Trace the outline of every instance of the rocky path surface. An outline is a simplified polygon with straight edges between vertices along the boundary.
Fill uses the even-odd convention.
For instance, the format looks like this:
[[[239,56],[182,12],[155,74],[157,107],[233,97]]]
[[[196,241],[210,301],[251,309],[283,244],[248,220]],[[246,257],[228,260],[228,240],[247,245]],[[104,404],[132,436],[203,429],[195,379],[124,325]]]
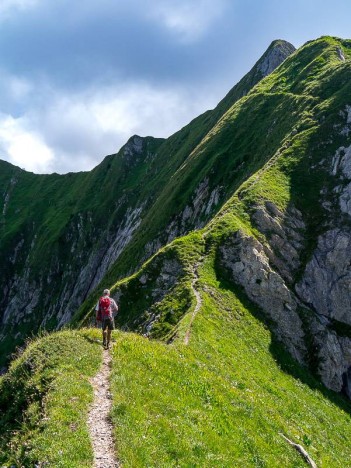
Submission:
[[[116,459],[114,446],[113,433],[113,427],[108,415],[112,406],[112,400],[110,391],[109,380],[111,369],[111,356],[109,350],[103,350],[103,362],[100,370],[96,376],[90,380],[94,390],[94,400],[89,413],[88,419],[88,423],[94,454],[94,468],[115,468],[121,466]]]
[[[191,332],[191,328],[197,314],[200,309],[202,304],[202,300],[201,296],[199,292],[196,288],[196,284],[199,278],[198,274],[198,270],[200,263],[200,262],[195,265],[193,272],[194,273],[194,277],[191,284],[192,290],[196,298],[196,303],[195,307],[193,311],[188,330],[187,331],[184,338],[184,344],[187,345],[189,344],[190,336]]]

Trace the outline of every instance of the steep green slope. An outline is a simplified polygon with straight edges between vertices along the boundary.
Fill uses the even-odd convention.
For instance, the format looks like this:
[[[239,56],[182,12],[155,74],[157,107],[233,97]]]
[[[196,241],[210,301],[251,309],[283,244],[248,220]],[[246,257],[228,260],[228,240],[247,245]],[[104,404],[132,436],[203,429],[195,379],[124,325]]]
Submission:
[[[99,166],[89,173],[41,176],[27,173],[0,161],[0,183],[3,188],[0,221],[0,259],[2,266],[0,308],[1,313],[0,364],[6,360],[6,355],[29,334],[41,328],[54,329],[67,323],[76,310],[125,251],[113,273],[121,277],[132,271],[144,260],[176,236],[186,233],[209,220],[228,195],[226,190],[218,191],[217,196],[207,192],[201,201],[204,213],[194,213],[183,225],[172,226],[173,220],[191,203],[202,181],[189,172],[186,190],[180,198],[176,191],[174,175],[222,115],[264,76],[269,73],[295,49],[283,41],[275,41],[253,68],[216,108],[202,115],[167,140],[133,136],[117,155],[109,155]]]
[[[305,46],[287,60],[274,72],[255,86],[247,96],[241,99],[229,109],[172,176],[142,221],[141,227],[104,279],[104,283],[110,284],[125,274],[146,249],[146,259],[149,252],[150,239],[155,239],[150,248],[159,246],[186,230],[191,228],[192,216],[196,213],[197,227],[202,227],[208,219],[208,200],[216,197],[219,205],[230,198],[243,183],[278,155],[284,153],[288,172],[296,168],[290,187],[294,192],[294,201],[307,191],[310,195],[305,199],[305,209],[308,213],[308,224],[314,226],[310,234],[311,243],[316,242],[316,231],[321,218],[316,218],[320,205],[318,200],[319,192],[328,175],[311,170],[311,162],[306,155],[311,151],[316,152],[320,136],[333,132],[332,125],[340,120],[340,111],[347,102],[349,82],[346,78],[349,74],[350,61],[341,62],[337,53],[338,48],[343,48],[347,57],[348,42],[332,38],[322,38]],[[314,159],[318,162],[324,153],[340,146],[342,139],[335,133],[330,150],[320,147]],[[172,219],[171,229],[162,229],[167,219]],[[267,190],[274,190],[274,180],[269,180]],[[291,83],[291,90],[288,86],[288,76]],[[84,304],[83,313],[88,311]]]
[[[347,466],[351,453],[350,404],[326,389],[293,361],[267,329],[260,311],[245,299],[240,300],[237,292],[216,273],[213,255],[209,255],[199,272],[198,288],[202,298],[202,305],[191,327],[189,346],[184,345],[183,339],[189,324],[188,316],[180,325],[178,337],[171,346],[148,341],[135,335],[119,334],[113,352],[113,367],[112,386],[114,398],[113,420],[115,424],[117,452],[124,467],[161,466],[202,466],[289,467],[306,466],[300,455],[282,438],[282,434],[305,447],[318,466],[338,467]]]
[[[282,435],[302,445],[319,466],[337,467],[346,466],[351,455],[350,403],[327,389],[291,358],[269,330],[264,314],[225,278],[216,260],[216,248],[207,250],[200,234],[183,239],[183,246],[178,248],[179,255],[190,249],[194,252],[192,260],[198,263],[194,285],[201,299],[195,320],[191,319],[197,299],[188,283],[192,303],[189,312],[179,324],[176,337],[169,345],[129,333],[115,332],[111,385],[113,397],[112,419],[114,424],[117,456],[125,467],[195,466],[300,467],[306,466],[300,454],[283,439]],[[93,340],[101,333],[84,331],[81,337],[74,331],[43,338],[27,351],[2,382],[2,388],[11,389],[2,394],[3,409],[8,401],[18,401],[17,394],[31,398],[33,382],[43,381],[49,393],[41,392],[34,401],[44,403],[40,414],[30,407],[26,410],[24,421],[8,439],[11,449],[2,462],[15,460],[19,465],[42,459],[61,467],[89,466],[91,454],[83,416],[91,397],[81,395],[86,383],[70,382],[78,363],[79,373],[91,375],[100,360],[98,348],[84,340],[84,336]],[[66,361],[65,348],[74,343],[78,362]],[[25,382],[25,391],[18,384],[18,377]],[[64,389],[64,393],[58,399],[57,392]],[[59,437],[52,437],[52,431],[57,432]],[[68,415],[62,419],[62,413],[68,411]],[[38,427],[33,425],[33,413]],[[88,359],[94,361],[87,367]],[[74,398],[74,409],[70,406]]]

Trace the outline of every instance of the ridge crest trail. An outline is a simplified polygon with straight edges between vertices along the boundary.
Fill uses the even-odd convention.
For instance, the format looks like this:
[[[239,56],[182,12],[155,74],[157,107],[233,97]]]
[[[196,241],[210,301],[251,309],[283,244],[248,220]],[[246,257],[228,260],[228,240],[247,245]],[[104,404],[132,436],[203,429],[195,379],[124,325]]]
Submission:
[[[198,269],[201,264],[203,260],[203,256],[194,266],[193,271],[193,279],[191,283],[191,287],[196,299],[196,304],[192,314],[188,329],[185,335],[184,340],[184,344],[187,345],[189,344],[190,336],[191,332],[191,328],[196,316],[200,309],[202,305],[202,300],[201,295],[195,286],[198,281],[199,278]]]
[[[110,420],[109,415],[112,405],[109,380],[111,371],[111,363],[112,359],[109,350],[103,350],[103,361],[100,370],[90,381],[94,391],[94,400],[91,406],[88,417],[88,424],[94,455],[94,468],[113,468],[122,467],[116,459],[115,450],[115,446],[113,436],[113,426]]]

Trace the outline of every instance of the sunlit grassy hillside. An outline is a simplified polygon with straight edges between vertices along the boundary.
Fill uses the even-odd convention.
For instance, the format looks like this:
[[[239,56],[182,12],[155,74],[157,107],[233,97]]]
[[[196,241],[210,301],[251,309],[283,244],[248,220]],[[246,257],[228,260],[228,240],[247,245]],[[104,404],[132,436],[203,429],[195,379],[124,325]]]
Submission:
[[[214,252],[209,252],[199,271],[199,278],[196,285],[202,300],[201,307],[191,324],[193,306],[179,324],[175,340],[169,345],[129,333],[115,332],[111,384],[113,396],[113,419],[117,455],[124,467],[301,467],[306,466],[300,454],[283,439],[282,434],[305,447],[318,466],[333,467],[346,467],[351,456],[350,403],[326,389],[304,369],[297,365],[272,336],[261,312],[216,271]],[[1,382],[1,404],[5,415],[1,425],[9,430],[2,446],[2,462],[28,466],[35,461],[47,461],[55,467],[74,467],[91,466],[91,449],[86,426],[87,409],[92,397],[87,378],[96,372],[101,358],[100,331],[92,329],[79,332],[69,331],[45,337],[34,343],[13,365],[9,373]],[[189,345],[183,343],[190,326]],[[24,412],[18,418],[19,408]],[[6,409],[11,401],[10,411]]]
[[[114,402],[113,417],[118,455],[125,467],[190,467],[290,467],[307,466],[299,453],[283,439],[282,434],[305,447],[318,466],[333,467],[347,466],[351,456],[350,404],[340,397],[328,391],[304,369],[297,365],[273,338],[259,310],[250,303],[215,273],[213,254],[210,254],[200,270],[200,276],[197,286],[204,302],[191,327],[189,346],[185,345],[183,340],[190,321],[191,310],[179,325],[177,339],[170,345],[149,341],[137,335],[119,333],[113,351],[112,387]]]

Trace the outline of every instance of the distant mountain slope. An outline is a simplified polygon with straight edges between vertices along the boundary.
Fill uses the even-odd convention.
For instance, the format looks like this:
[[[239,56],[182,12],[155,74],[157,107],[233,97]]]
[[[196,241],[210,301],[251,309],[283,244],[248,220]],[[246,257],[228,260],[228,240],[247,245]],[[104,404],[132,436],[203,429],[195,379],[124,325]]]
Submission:
[[[109,269],[134,239],[118,268],[120,276],[130,272],[144,259],[173,238],[205,223],[229,195],[226,190],[210,193],[199,178],[187,182],[186,192],[169,199],[174,191],[173,177],[195,148],[223,114],[266,74],[287,57],[294,47],[283,41],[276,41],[254,67],[220,104],[217,108],[202,115],[167,140],[133,136],[117,155],[109,156],[91,172],[74,174],[41,176],[28,173],[0,161],[0,183],[3,188],[0,221],[0,258],[2,269],[0,280],[0,321],[0,360],[27,336],[41,328],[52,329],[65,324],[91,291],[96,287]],[[174,219],[196,197],[200,200],[202,212],[193,212],[178,228],[173,226]]]

